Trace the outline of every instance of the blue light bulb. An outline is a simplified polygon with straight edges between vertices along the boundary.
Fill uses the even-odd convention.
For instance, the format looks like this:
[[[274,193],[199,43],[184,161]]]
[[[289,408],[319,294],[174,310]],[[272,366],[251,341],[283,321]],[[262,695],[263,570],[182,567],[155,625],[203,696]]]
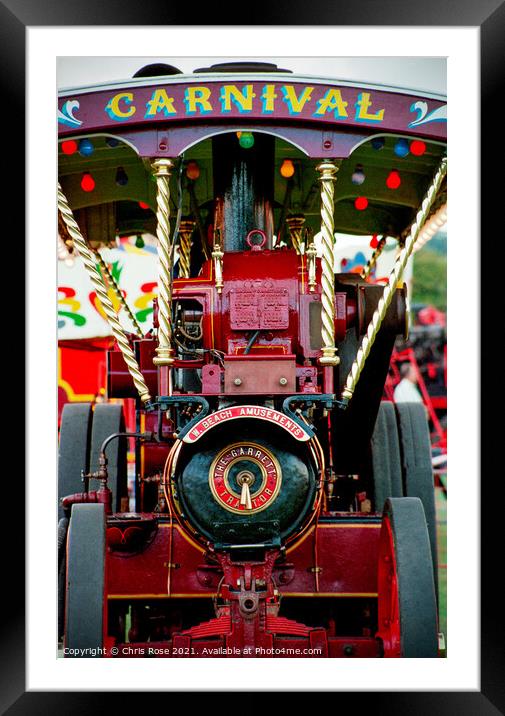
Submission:
[[[92,155],[94,151],[94,146],[92,142],[88,139],[83,139],[79,141],[79,146],[78,150],[81,155],[85,157]]]
[[[399,157],[403,158],[409,154],[409,145],[407,139],[399,139],[396,143],[394,147],[394,153]]]

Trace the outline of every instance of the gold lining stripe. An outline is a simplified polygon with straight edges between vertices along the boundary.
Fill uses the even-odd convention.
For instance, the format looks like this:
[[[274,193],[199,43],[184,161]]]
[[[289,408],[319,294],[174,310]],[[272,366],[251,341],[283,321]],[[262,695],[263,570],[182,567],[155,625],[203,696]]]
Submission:
[[[287,592],[281,592],[281,596],[284,597],[351,597],[378,597],[378,593],[366,593],[328,592],[298,592],[300,593],[294,592],[293,593]]]
[[[207,598],[211,599],[216,597],[217,593],[171,593],[170,595],[167,593],[156,593],[151,594],[147,593],[148,594],[108,594],[107,598],[112,600],[125,599],[162,599],[185,598]]]
[[[363,523],[359,524],[353,524],[341,523],[335,524],[321,523],[319,522],[317,526],[320,528],[327,529],[350,528],[359,528],[378,529],[382,528],[380,523],[366,524]]]
[[[136,594],[108,594],[107,598],[112,600],[125,599],[163,599],[186,598],[207,598],[211,599],[216,597],[218,593],[172,593],[169,595],[168,593]],[[308,597],[341,598],[364,597],[377,598],[379,593],[373,592],[369,593],[353,592],[284,592],[280,591],[281,597]]]

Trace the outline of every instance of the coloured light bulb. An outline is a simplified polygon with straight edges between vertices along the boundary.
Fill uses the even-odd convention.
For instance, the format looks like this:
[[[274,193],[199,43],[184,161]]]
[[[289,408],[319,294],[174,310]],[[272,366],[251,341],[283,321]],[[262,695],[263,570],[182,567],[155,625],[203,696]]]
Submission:
[[[362,165],[358,164],[355,169],[351,177],[351,180],[354,185],[360,185],[364,183],[366,176],[363,170]]]
[[[394,147],[394,152],[398,157],[403,158],[409,154],[409,145],[406,139],[399,139],[396,143]]]
[[[74,154],[77,150],[78,148],[77,143],[73,140],[68,140],[63,142],[62,142],[61,146],[62,152],[66,155],[70,155]]]
[[[397,170],[392,170],[389,174],[386,180],[386,184],[388,188],[394,190],[398,188],[401,184],[401,179],[399,174]]]
[[[354,203],[355,207],[357,210],[361,211],[365,210],[368,206],[368,200],[366,197],[360,196],[361,197],[357,197]]]
[[[239,139],[239,143],[242,148],[247,149],[251,148],[254,144],[254,137],[252,133],[248,132],[242,132],[240,137]]]
[[[295,172],[295,168],[291,159],[285,159],[282,164],[280,168],[280,172],[281,176],[287,179],[291,178]]]
[[[80,185],[82,190],[86,192],[90,192],[94,190],[95,186],[95,181],[90,173],[84,173],[82,177]]]
[[[419,140],[415,140],[411,142],[410,147],[410,152],[415,156],[421,156],[425,153],[426,149],[426,145],[423,141]]]
[[[94,146],[92,142],[88,139],[82,139],[79,143],[79,152],[82,156],[87,157],[93,154],[94,150]]]
[[[186,167],[186,176],[191,180],[195,180],[199,178],[200,174],[200,167],[196,161],[189,161]]]

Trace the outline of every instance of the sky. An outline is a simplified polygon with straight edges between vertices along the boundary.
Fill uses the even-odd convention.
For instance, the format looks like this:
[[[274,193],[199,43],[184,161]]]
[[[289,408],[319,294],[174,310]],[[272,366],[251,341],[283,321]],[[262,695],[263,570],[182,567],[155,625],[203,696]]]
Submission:
[[[185,73],[191,73],[197,68],[220,62],[243,60],[247,59],[251,60],[272,62],[283,68],[292,70],[295,74],[306,74],[373,84],[384,84],[445,94],[447,78],[445,58],[429,57],[345,57],[341,58],[293,57],[157,57],[87,57],[59,57],[57,61],[57,80],[59,89],[131,78],[136,71],[145,65],[158,62],[174,65]]]

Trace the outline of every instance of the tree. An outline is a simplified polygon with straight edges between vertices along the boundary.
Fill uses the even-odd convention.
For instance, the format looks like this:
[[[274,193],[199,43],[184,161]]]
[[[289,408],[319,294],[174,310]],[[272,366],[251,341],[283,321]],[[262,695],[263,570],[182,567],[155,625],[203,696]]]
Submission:
[[[412,286],[412,302],[429,304],[435,306],[438,310],[446,311],[447,301],[446,289],[447,279],[447,260],[446,256],[435,252],[425,247],[414,255]]]

